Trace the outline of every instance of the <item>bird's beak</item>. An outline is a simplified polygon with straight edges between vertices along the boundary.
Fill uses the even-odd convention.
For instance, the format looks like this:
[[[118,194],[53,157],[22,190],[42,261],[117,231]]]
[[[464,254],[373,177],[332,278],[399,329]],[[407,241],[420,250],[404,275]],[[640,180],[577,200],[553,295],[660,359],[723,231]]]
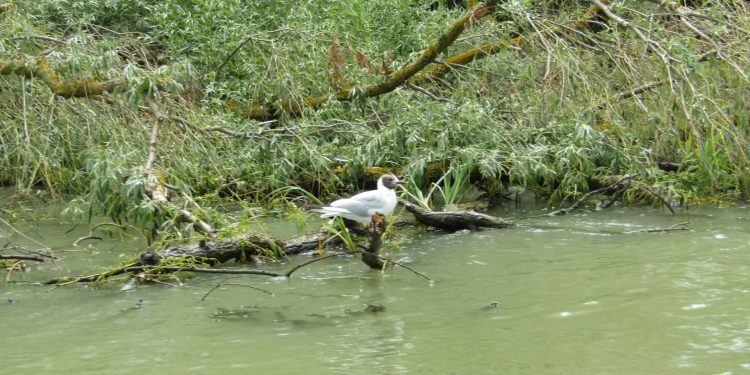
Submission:
[[[406,185],[405,184],[405,181],[399,180],[400,181],[396,181],[395,184],[402,186]]]

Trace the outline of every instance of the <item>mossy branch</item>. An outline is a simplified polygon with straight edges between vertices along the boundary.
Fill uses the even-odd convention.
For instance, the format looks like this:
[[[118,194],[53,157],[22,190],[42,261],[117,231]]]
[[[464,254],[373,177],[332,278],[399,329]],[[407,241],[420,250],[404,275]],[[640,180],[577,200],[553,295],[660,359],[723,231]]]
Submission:
[[[418,222],[427,226],[448,231],[453,231],[465,229],[475,229],[484,227],[495,228],[505,228],[514,226],[513,222],[504,219],[473,211],[450,211],[438,212],[429,210],[418,206],[404,200],[399,201],[405,207],[407,211],[413,214]]]
[[[472,62],[501,52],[509,48],[518,47],[526,42],[532,35],[521,35],[505,41],[497,41],[489,42],[459,54],[450,57],[444,60],[438,65],[428,72],[421,73],[412,80],[413,83],[419,85],[426,81],[432,81],[437,80],[448,74],[457,67],[465,66]],[[598,5],[592,4],[587,10],[582,18],[575,22],[573,27],[575,30],[582,31],[588,29],[592,29],[590,25],[595,20],[601,18],[604,13]],[[603,2],[608,4],[608,1]]]
[[[415,61],[394,72],[383,82],[362,88],[351,86],[338,91],[333,95],[322,95],[305,98],[300,102],[293,100],[285,100],[268,107],[245,105],[236,101],[228,101],[229,106],[241,117],[262,121],[266,121],[277,118],[283,113],[293,117],[301,116],[303,110],[309,108],[315,108],[333,98],[340,101],[349,101],[363,97],[376,97],[393,91],[434,61],[438,55],[446,50],[470,24],[482,16],[490,13],[500,0],[490,0],[484,4],[474,8],[458,19],[454,21],[451,27],[432,45],[425,49]]]
[[[31,79],[39,79],[47,86],[53,94],[66,98],[90,98],[98,96],[111,91],[125,84],[125,80],[113,80],[102,82],[91,79],[65,80],[52,68],[47,60],[43,58],[38,58],[35,62],[31,63],[20,59],[0,62],[0,75],[19,75]]]

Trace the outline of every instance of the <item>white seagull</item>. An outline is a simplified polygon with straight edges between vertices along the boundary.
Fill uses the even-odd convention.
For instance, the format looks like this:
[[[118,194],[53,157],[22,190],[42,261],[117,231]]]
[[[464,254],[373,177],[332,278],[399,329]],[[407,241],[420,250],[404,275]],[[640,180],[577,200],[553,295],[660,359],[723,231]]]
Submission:
[[[384,174],[377,180],[377,189],[360,193],[349,198],[340,199],[333,202],[314,211],[322,213],[321,218],[328,218],[338,216],[365,224],[369,224],[373,215],[377,213],[384,215],[390,215],[393,211],[397,203],[397,197],[394,188],[398,185],[404,184],[397,177],[391,174]]]

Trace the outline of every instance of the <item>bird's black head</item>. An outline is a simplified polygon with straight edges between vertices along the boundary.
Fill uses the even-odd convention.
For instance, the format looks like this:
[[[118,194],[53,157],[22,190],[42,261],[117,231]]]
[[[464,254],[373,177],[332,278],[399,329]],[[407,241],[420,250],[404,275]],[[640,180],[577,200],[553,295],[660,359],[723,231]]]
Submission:
[[[380,180],[386,188],[393,189],[398,185],[403,185],[403,181],[401,181],[395,176],[391,174],[385,174],[380,177]]]

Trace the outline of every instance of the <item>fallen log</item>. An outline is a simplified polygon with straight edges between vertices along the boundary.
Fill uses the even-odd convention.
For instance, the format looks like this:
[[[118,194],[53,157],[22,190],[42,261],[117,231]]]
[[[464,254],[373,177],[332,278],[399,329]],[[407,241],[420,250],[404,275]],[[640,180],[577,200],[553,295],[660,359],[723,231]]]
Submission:
[[[507,228],[515,225],[513,222],[493,216],[472,211],[454,211],[438,212],[429,210],[415,205],[405,200],[400,200],[400,203],[405,207],[407,211],[413,214],[418,222],[428,226],[447,231],[453,231],[465,229],[475,229],[483,227],[496,228]]]
[[[321,243],[334,244],[341,244],[340,238],[319,234],[301,236],[286,240],[280,240],[253,234],[245,234],[231,239],[211,240],[204,240],[197,244],[178,245],[166,248],[155,252],[147,251],[141,254],[135,262],[101,273],[75,277],[64,277],[48,280],[43,284],[60,286],[78,282],[97,282],[115,276],[127,273],[150,271],[166,273],[180,271],[243,274],[256,274],[272,276],[284,276],[279,274],[258,270],[239,270],[213,271],[194,266],[175,266],[167,260],[177,258],[192,258],[203,264],[215,265],[232,260],[240,260],[251,259],[256,256],[273,254],[294,255],[317,250]]]

